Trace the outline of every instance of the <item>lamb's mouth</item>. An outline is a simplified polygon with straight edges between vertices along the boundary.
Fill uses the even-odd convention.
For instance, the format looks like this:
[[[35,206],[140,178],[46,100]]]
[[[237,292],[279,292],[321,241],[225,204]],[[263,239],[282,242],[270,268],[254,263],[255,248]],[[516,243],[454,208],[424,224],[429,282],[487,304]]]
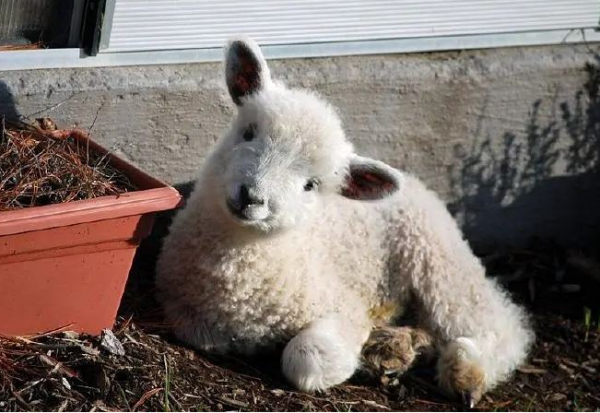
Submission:
[[[247,208],[240,208],[235,202],[228,198],[226,202],[227,208],[232,215],[237,218],[244,221],[250,221],[251,219],[252,218],[248,215],[248,211],[249,212]]]
[[[261,214],[252,207],[241,207],[234,201],[230,199],[227,199],[226,204],[229,212],[235,219],[243,224],[247,225],[257,223],[264,222],[269,217],[256,216]]]

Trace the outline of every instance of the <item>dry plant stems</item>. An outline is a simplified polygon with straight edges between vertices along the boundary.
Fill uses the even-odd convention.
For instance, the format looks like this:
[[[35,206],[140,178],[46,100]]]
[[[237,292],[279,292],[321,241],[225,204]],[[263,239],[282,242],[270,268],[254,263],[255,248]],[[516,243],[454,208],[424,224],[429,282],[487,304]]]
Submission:
[[[584,307],[584,319],[585,335],[584,342],[588,341],[589,334],[591,327],[591,309],[587,307]]]
[[[128,178],[111,165],[107,156],[89,150],[89,146],[74,138],[83,131],[57,130],[53,122],[48,119],[39,120],[39,126],[3,119],[0,132],[0,212],[28,207],[63,203],[109,195],[117,195],[135,189]]]
[[[209,357],[177,344],[169,337],[159,336],[143,328],[131,319],[119,319],[113,333],[126,351],[123,355],[116,354],[103,338],[56,330],[33,337],[0,338],[0,411],[166,411],[221,411],[225,410],[272,411],[452,411],[463,408],[443,396],[429,378],[434,373],[433,366],[424,365],[385,385],[360,374],[350,383],[339,386],[324,395],[313,395],[292,391],[278,374],[277,358],[241,360],[231,357]],[[480,406],[483,411],[509,410],[514,411],[566,411],[579,410],[597,411],[600,401],[597,395],[600,342],[600,335],[590,330],[590,341],[584,343],[579,319],[568,320],[549,313],[544,307],[534,319],[540,336],[528,364],[519,369],[509,385],[499,387],[487,395]]]
[[[4,45],[0,46],[0,51],[12,51],[33,50],[41,49],[45,48],[42,42],[36,42],[34,43],[29,44],[9,45]]]

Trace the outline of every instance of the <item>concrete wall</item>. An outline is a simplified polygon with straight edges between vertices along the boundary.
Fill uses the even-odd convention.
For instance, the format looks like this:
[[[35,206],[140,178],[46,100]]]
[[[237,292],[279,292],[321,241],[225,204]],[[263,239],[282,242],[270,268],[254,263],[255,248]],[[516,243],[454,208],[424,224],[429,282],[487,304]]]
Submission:
[[[476,244],[523,244],[536,234],[567,243],[586,243],[600,234],[600,184],[599,173],[600,101],[597,95],[599,62],[588,45],[535,48],[521,48],[432,54],[369,56],[272,61],[272,73],[292,85],[317,89],[339,107],[349,134],[359,151],[415,173],[440,193],[460,220],[469,238]],[[28,117],[51,116],[63,126],[92,127],[93,137],[149,172],[174,184],[191,180],[200,162],[226,125],[234,109],[222,87],[220,66],[214,63],[155,67],[76,69],[0,72],[0,111],[17,111]]]

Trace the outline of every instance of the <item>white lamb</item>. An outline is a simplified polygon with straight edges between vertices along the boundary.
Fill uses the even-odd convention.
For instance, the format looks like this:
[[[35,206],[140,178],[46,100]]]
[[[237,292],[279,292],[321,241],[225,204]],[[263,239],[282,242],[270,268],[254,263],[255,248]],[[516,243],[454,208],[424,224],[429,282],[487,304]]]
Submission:
[[[189,201],[173,222],[158,263],[157,284],[168,322],[181,340],[203,351],[249,354],[286,342],[281,361],[284,377],[303,391],[320,391],[347,380],[359,366],[361,350],[376,323],[390,322],[412,298],[418,305],[422,328],[432,335],[439,350],[438,381],[443,389],[474,404],[484,392],[505,378],[524,360],[533,338],[523,311],[491,280],[486,278],[483,266],[473,254],[444,204],[415,177],[354,153],[335,110],[314,93],[287,88],[271,78],[269,68],[256,43],[242,38],[231,41],[226,49],[225,75],[229,92],[237,107],[237,116],[204,163]]]

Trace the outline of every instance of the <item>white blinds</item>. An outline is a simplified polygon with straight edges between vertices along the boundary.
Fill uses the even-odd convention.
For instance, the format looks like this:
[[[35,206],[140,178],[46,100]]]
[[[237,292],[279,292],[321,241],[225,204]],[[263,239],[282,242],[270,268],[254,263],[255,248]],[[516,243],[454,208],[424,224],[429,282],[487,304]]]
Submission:
[[[311,44],[325,42],[337,42],[413,38],[447,37],[482,34],[498,34],[566,29],[593,28],[599,26],[600,6],[599,0],[247,0],[111,0],[115,3],[111,29],[108,38],[103,39],[102,46],[104,52],[121,52],[211,48],[220,47],[227,38],[234,34],[248,34],[264,45]]]

